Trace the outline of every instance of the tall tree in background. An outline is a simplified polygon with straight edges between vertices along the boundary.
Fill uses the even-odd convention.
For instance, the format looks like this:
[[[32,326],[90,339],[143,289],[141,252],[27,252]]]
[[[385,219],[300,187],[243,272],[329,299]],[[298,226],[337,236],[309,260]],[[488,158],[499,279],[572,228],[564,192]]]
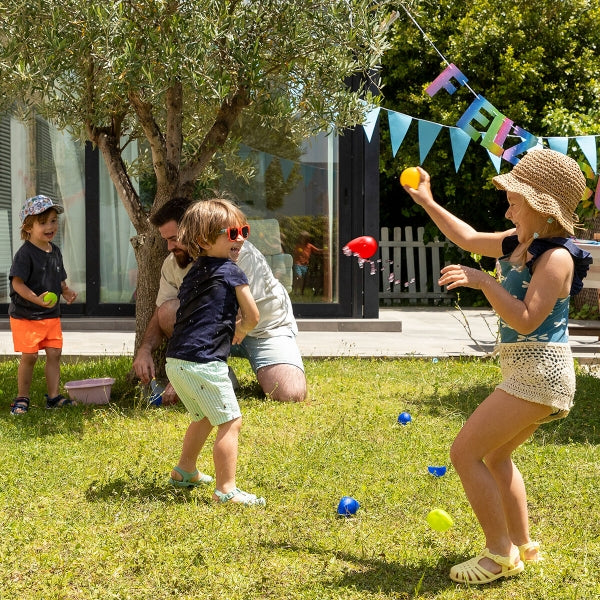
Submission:
[[[600,85],[597,75],[600,71],[600,3],[587,0],[514,0],[442,0],[438,2],[420,2],[418,10],[411,13],[438,50],[467,76],[472,89],[483,96],[517,125],[537,136],[568,136],[597,134],[600,112]],[[384,57],[382,70],[383,94],[382,106],[422,119],[453,126],[475,97],[464,87],[452,96],[443,91],[430,98],[424,90],[447,65],[403,10],[393,28],[392,48]],[[455,170],[448,132],[441,133],[422,166],[432,174],[434,193],[449,209],[467,218],[475,227],[491,229],[504,227],[505,197],[494,189],[489,180],[496,172],[484,148],[473,140],[457,174]],[[426,224],[426,218],[399,186],[398,175],[407,166],[420,163],[415,121],[396,157],[392,157],[389,132],[383,130],[381,164],[381,223],[385,226],[402,226],[409,217],[412,223]],[[571,139],[568,154],[577,160],[585,160],[575,141]],[[503,172],[511,167],[503,161]],[[593,217],[593,210],[588,210],[587,216]]]
[[[239,140],[230,134],[245,113],[261,128],[286,128],[290,136],[304,136],[321,131],[338,130],[362,121],[365,109],[360,99],[365,90],[349,90],[344,82],[351,74],[376,72],[385,48],[385,2],[376,6],[369,0],[288,1],[282,0],[143,0],[101,1],[85,0],[4,0],[0,6],[0,91],[8,100],[24,100],[50,121],[97,146],[137,234],[132,240],[138,265],[136,348],[154,307],[164,246],[148,219],[148,211],[141,202],[131,179],[144,171],[143,156],[138,164],[126,164],[121,154],[127,143],[145,141],[157,185],[152,211],[174,196],[192,197],[199,182],[212,179],[216,160],[236,169],[235,154]]]

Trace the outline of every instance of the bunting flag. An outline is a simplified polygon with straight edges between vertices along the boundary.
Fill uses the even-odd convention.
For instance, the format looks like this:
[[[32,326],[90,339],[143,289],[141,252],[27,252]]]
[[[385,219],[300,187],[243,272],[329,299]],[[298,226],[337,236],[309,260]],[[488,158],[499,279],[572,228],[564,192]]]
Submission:
[[[458,172],[464,156],[472,138],[463,130],[457,127],[450,127],[450,136],[454,162],[456,172]]]
[[[412,121],[412,117],[404,114],[392,111],[388,111],[388,120],[392,149],[392,156],[395,157],[398,150],[402,144],[403,141]]]
[[[442,128],[442,125],[433,122],[422,120],[418,120],[418,127],[419,145],[420,153],[420,165],[424,162],[426,157],[438,136]]]
[[[545,139],[547,139],[548,145],[551,149],[562,153],[567,155],[568,149],[568,138],[556,137],[549,137]]]
[[[498,156],[491,151],[486,149],[491,161],[495,168],[497,173],[499,174],[501,169],[501,160],[502,160],[501,156]]]
[[[597,161],[596,140],[596,136],[577,136],[576,140],[593,171],[595,174],[597,171]]]
[[[288,182],[287,181],[294,167],[294,162],[288,159],[279,158],[279,160],[284,182]]]
[[[372,135],[379,116],[380,107],[375,107],[366,115],[366,119],[363,125],[364,131],[366,135],[369,142],[371,142]]]
[[[455,171],[458,172],[470,143],[473,138],[463,128],[445,125],[421,119],[382,107],[378,107],[368,112],[368,120],[363,125],[368,139],[370,140],[381,111],[387,112],[392,154],[395,158],[413,122],[417,120],[420,164],[424,162],[443,129],[448,129],[453,156]],[[526,143],[528,148],[535,147],[542,148],[546,146],[567,155],[570,140],[574,139],[583,153],[591,168],[594,178],[598,170],[596,155],[598,141],[596,135],[575,136],[556,136],[540,137],[522,132],[521,142]],[[502,158],[487,148],[489,157],[496,171],[500,172]],[[600,202],[600,192],[595,197]],[[520,136],[513,136],[518,140]]]

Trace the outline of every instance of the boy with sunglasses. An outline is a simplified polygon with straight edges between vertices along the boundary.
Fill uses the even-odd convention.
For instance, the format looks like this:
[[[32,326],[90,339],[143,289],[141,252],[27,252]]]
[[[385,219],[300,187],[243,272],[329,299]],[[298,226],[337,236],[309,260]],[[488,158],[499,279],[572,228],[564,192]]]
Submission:
[[[241,413],[228,372],[227,361],[232,343],[239,343],[259,322],[259,311],[250,292],[247,276],[234,262],[249,232],[245,217],[239,209],[227,200],[213,199],[194,204],[187,210],[180,225],[179,236],[194,261],[179,290],[179,307],[172,335],[167,348],[167,374],[172,385],[193,419],[185,435],[180,460],[172,472],[170,483],[178,487],[192,487],[212,482],[212,478],[199,472],[196,467],[197,458],[213,427],[218,427],[213,452],[216,479],[213,500],[248,505],[265,505],[264,499],[240,490],[236,485],[236,473],[238,438],[241,425]]]
[[[260,320],[256,328],[239,344],[233,346],[231,355],[248,359],[262,389],[271,399],[279,401],[302,401],[306,396],[307,388],[302,357],[296,340],[297,328],[290,298],[281,282],[276,278],[264,257],[250,241],[246,241],[235,260],[248,278],[250,289],[259,309]],[[186,211],[194,201],[183,198],[172,198],[149,218],[166,242],[169,253],[162,266],[160,286],[156,301],[156,309],[147,327],[133,362],[133,368],[143,384],[147,385],[156,374],[152,353],[162,343],[163,339],[171,336],[179,303],[177,295],[184,277],[191,267],[192,260],[187,250],[178,238],[178,227]],[[178,402],[172,386],[168,383],[161,400],[164,406]]]

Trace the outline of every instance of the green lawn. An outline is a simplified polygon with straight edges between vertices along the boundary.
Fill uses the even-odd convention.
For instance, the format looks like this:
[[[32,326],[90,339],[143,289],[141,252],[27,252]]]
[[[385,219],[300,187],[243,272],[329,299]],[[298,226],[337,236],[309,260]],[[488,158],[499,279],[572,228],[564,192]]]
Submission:
[[[132,360],[123,357],[63,365],[62,381],[105,376],[116,376],[111,405],[47,411],[43,408],[43,364],[37,364],[32,408],[26,416],[11,417],[8,406],[16,391],[16,360],[0,363],[0,415],[1,481],[0,596],[1,600],[105,599],[370,599],[591,599],[600,597],[600,532],[598,492],[600,477],[600,415],[596,405],[600,395],[600,379],[579,372],[576,407],[566,420],[544,426],[515,456],[528,484],[533,537],[541,541],[546,560],[518,577],[479,589],[453,584],[446,575],[451,565],[468,558],[482,547],[482,535],[448,459],[449,446],[465,418],[500,379],[498,365],[492,360],[368,360],[362,359],[305,360],[312,399],[303,405],[286,405],[262,399],[246,361],[231,360],[242,386],[239,396],[244,417],[238,471],[238,485],[267,498],[266,508],[213,505],[210,487],[186,492],[167,486],[168,473],[178,458],[182,437],[189,421],[183,407],[149,409],[125,380]],[[442,507],[454,517],[455,526],[443,534],[431,530],[425,520],[428,511]],[[353,496],[362,504],[355,518],[337,518],[336,506],[343,495]],[[449,465],[447,476],[436,479],[427,473],[427,465]],[[199,468],[213,475],[210,446],[201,455]],[[402,410],[413,415],[409,426],[396,424]]]

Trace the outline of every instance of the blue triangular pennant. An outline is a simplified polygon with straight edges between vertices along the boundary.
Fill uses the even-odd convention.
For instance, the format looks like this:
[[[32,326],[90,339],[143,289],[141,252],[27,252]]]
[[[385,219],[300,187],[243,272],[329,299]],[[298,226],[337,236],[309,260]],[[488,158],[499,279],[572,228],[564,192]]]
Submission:
[[[420,153],[420,164],[424,164],[423,163],[438,135],[442,127],[440,124],[422,120],[418,120],[418,129]]]
[[[569,137],[547,137],[546,139],[548,143],[549,148],[556,151],[560,152],[566,155],[568,151],[568,147]]]
[[[412,117],[404,114],[391,111],[388,111],[388,119],[393,157],[395,157],[398,150],[401,146],[412,121]]]
[[[243,159],[241,160],[246,160],[251,152],[252,152],[252,148],[242,143],[239,147],[238,150],[238,155]]]
[[[581,136],[575,137],[580,147],[595,174],[597,171],[597,159],[596,140],[596,136],[591,135],[587,136]]]
[[[500,174],[501,162],[502,158],[501,157],[494,154],[488,150],[486,149],[490,158],[490,159],[494,166],[498,174],[499,172]]]
[[[309,185],[314,175],[315,169],[312,165],[302,164],[301,169],[302,174],[304,181],[304,185],[307,186]]]
[[[288,179],[294,167],[294,162],[288,159],[280,158],[280,164],[284,181],[287,182]]]
[[[380,111],[380,107],[376,107],[367,113],[365,122],[363,123],[363,127],[366,135],[369,142],[371,141],[372,136]]]
[[[455,127],[450,127],[450,135],[455,167],[455,171],[458,172],[467,149],[472,138],[462,129]]]
[[[258,172],[261,177],[265,177],[264,176],[267,170],[274,158],[272,154],[264,152],[260,152],[259,156],[258,167]]]

